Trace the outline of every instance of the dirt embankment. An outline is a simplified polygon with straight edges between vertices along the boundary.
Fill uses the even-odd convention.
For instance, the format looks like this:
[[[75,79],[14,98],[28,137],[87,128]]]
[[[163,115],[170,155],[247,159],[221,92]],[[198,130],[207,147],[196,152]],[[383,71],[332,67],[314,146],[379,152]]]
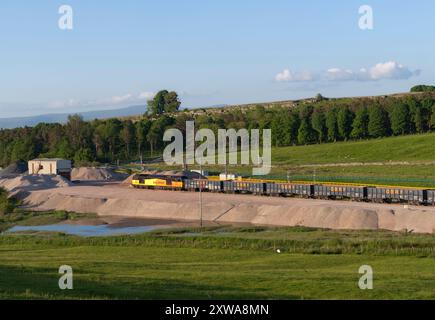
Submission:
[[[384,229],[397,231],[406,230],[422,233],[433,233],[435,229],[435,207],[416,207],[406,208],[399,205],[395,205],[334,201],[263,197],[243,195],[227,195],[205,193],[203,197],[203,217],[205,221],[212,221],[220,223],[249,223],[261,225],[280,226],[301,226],[340,229]],[[122,184],[97,186],[80,185],[70,186],[45,190],[41,189],[22,194],[22,200],[28,208],[35,210],[63,210],[84,213],[96,213],[101,216],[118,216],[159,219],[192,220],[197,221],[200,216],[199,195],[195,193],[185,192],[157,191],[132,189]]]

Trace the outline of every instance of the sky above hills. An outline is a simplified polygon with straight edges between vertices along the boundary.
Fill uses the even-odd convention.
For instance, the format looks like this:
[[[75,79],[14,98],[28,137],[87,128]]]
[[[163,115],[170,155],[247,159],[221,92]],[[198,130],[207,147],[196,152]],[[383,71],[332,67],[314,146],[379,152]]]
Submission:
[[[0,3],[1,74],[0,79],[0,117],[13,117],[49,113],[79,112],[143,104],[160,89],[177,90],[185,107],[189,107],[293,99],[313,96],[319,92],[326,96],[354,96],[383,94],[408,91],[411,86],[422,83],[435,84],[435,43],[433,33],[435,29],[435,2],[431,0],[409,1],[377,0],[363,1],[347,0],[273,1],[261,0],[239,1],[221,0],[97,1],[79,0],[59,1],[5,0]],[[69,4],[73,10],[73,30],[59,29],[59,6]],[[373,30],[360,30],[360,5],[370,5],[373,10]]]

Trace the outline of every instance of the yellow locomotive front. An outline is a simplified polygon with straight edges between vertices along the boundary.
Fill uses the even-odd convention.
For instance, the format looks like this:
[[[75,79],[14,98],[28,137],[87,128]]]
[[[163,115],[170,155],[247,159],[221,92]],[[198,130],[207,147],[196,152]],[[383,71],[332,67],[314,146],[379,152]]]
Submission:
[[[183,189],[184,184],[182,177],[173,176],[155,175],[144,175],[138,174],[133,177],[131,184],[134,188],[145,189]]]

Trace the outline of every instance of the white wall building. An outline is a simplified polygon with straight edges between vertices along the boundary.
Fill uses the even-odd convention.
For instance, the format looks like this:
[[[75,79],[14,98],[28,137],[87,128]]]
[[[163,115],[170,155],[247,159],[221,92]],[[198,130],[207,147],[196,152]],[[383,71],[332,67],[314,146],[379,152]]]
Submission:
[[[29,174],[32,175],[61,175],[69,179],[70,179],[71,175],[72,166],[70,160],[60,159],[35,159],[28,162]]]

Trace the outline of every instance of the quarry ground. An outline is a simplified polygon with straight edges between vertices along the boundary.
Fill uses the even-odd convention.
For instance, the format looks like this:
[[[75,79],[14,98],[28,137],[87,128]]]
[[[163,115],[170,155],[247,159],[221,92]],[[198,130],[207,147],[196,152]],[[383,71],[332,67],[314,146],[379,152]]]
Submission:
[[[262,196],[203,193],[203,217],[205,221],[209,221],[225,223],[245,223],[270,226],[302,226],[318,228],[372,230],[383,229],[397,231],[406,230],[421,233],[432,233],[435,229],[435,207],[405,206],[397,204],[381,204],[361,202],[269,197]],[[142,218],[183,220],[198,221],[200,214],[199,194],[191,192],[147,190],[139,190],[131,188],[127,184],[112,182],[92,182],[88,181],[60,187],[36,189],[27,187],[20,187],[14,191],[22,198],[26,208],[37,211],[60,210],[82,213],[95,213],[101,216],[120,216]]]

